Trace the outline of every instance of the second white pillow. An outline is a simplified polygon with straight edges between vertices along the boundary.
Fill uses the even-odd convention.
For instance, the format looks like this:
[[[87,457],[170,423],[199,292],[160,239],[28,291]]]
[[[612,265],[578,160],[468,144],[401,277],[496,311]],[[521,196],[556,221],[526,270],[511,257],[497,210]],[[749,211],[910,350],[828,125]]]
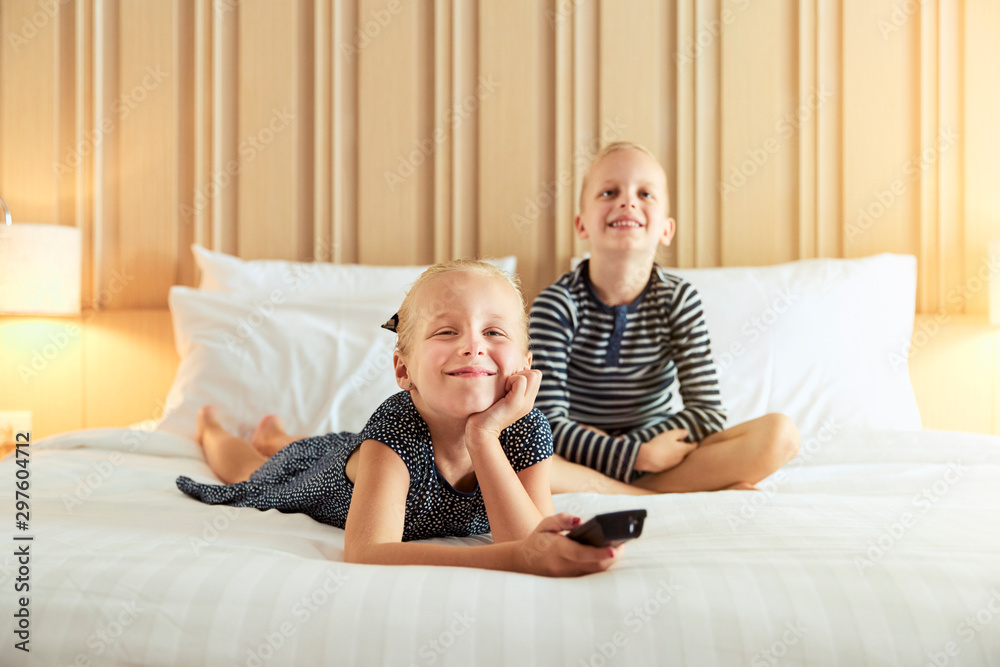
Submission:
[[[247,440],[261,417],[271,413],[279,415],[292,435],[312,435],[334,431],[360,431],[374,410],[397,389],[391,364],[396,335],[379,328],[394,313],[380,303],[353,303],[328,299],[298,299],[284,295],[280,290],[257,294],[199,290],[177,286],[171,288],[169,300],[176,344],[181,360],[158,429],[195,440],[197,412],[202,405],[216,405],[224,427]]]

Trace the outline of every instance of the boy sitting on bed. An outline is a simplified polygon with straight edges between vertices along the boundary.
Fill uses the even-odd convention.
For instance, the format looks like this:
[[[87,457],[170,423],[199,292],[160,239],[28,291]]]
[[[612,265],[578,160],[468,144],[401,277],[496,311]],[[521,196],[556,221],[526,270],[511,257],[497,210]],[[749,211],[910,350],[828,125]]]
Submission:
[[[654,261],[657,246],[671,244],[676,222],[668,216],[669,202],[665,172],[647,148],[621,141],[606,147],[597,155],[583,181],[575,227],[579,238],[590,241],[590,257],[539,294],[530,311],[530,336],[535,367],[543,372],[536,404],[552,425],[555,453],[565,459],[552,465],[552,492],[623,492],[616,480],[629,483],[636,493],[749,489],[798,455],[799,433],[789,417],[771,414],[725,429],[726,414],[721,399],[700,297],[692,285],[663,271]],[[683,399],[683,410],[670,412],[675,392]]]

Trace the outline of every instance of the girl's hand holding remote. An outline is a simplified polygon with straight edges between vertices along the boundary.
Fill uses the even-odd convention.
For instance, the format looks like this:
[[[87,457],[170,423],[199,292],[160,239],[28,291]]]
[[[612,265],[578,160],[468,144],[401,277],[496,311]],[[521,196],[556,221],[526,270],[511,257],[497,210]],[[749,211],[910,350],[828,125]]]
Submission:
[[[624,545],[595,547],[582,544],[566,537],[562,532],[573,528],[580,524],[580,518],[566,513],[561,513],[544,518],[530,535],[522,541],[519,551],[521,563],[518,569],[527,573],[546,576],[577,576],[606,570],[621,558],[624,551]]]

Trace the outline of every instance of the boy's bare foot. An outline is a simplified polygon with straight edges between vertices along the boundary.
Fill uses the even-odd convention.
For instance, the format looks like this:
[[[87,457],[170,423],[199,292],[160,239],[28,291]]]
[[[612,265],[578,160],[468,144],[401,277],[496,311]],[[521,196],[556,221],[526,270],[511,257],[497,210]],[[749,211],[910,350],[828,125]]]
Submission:
[[[199,445],[204,446],[204,439],[207,431],[221,428],[216,415],[214,406],[210,406],[206,405],[199,409],[197,417],[197,425],[196,440]]]
[[[290,442],[281,420],[277,415],[265,415],[258,424],[250,440],[250,444],[262,454],[267,457],[272,456]]]

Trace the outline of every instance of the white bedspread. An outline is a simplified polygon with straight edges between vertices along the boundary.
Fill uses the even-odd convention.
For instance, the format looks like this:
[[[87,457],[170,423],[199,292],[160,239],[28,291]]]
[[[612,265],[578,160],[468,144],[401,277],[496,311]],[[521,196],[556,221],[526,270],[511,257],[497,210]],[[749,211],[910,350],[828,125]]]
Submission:
[[[300,515],[203,505],[180,494],[173,482],[180,473],[202,480],[214,480],[194,443],[169,434],[107,429],[65,434],[31,445],[30,656],[14,649],[13,590],[18,567],[11,545],[1,561],[6,643],[0,651],[2,664],[73,665],[688,665],[707,667],[715,665],[1000,665],[1000,438],[947,432],[839,432],[835,427],[803,441],[803,455],[753,492],[719,492],[634,498],[590,495],[557,495],[556,508],[584,515],[642,506],[649,511],[643,536],[628,545],[624,561],[606,573],[567,581],[458,568],[361,566],[342,563],[343,532]],[[7,508],[14,506],[15,457],[0,460],[0,488]]]

